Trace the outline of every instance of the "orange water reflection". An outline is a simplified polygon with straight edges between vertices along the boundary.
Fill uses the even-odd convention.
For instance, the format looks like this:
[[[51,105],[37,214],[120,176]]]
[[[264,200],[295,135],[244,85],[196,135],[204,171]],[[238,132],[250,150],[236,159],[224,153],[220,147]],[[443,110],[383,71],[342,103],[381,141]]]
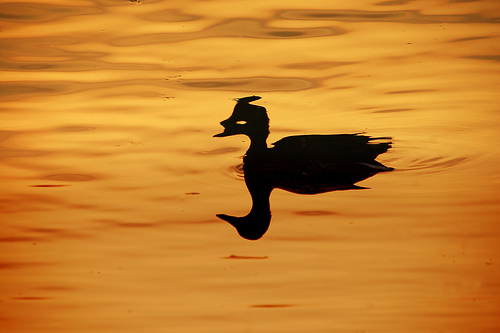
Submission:
[[[0,222],[0,326],[10,332],[375,332],[497,332],[500,328],[499,243],[499,158],[495,145],[498,135],[498,3],[494,1],[448,1],[442,2],[382,1],[333,2],[313,1],[276,2],[79,0],[66,1],[1,2],[0,121]],[[393,136],[393,148],[379,159],[397,170],[359,183],[369,190],[334,192],[305,197],[278,190],[272,192],[273,226],[260,242],[245,242],[214,215],[223,211],[242,216],[252,204],[237,167],[250,142],[242,137],[212,138],[233,106],[232,98],[260,94],[271,119],[270,143],[289,135],[367,132],[371,136]]]

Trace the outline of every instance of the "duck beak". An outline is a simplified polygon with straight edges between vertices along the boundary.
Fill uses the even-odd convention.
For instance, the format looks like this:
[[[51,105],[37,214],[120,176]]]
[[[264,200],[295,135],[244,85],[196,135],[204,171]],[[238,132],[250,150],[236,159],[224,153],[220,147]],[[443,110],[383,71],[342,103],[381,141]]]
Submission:
[[[222,137],[231,136],[236,134],[234,129],[233,126],[230,125],[234,124],[230,121],[230,118],[225,120],[220,123],[224,128],[224,131],[221,133],[214,135],[214,137]]]
[[[224,137],[234,135],[229,133],[225,131],[224,132],[217,134],[216,134],[212,137]]]

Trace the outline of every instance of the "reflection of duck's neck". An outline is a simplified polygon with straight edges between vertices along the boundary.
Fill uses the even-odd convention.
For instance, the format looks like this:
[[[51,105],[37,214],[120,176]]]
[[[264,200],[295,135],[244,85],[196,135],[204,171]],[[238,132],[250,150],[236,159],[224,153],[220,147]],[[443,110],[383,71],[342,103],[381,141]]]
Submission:
[[[243,217],[238,217],[222,214],[216,215],[220,218],[228,222],[236,228],[238,232],[243,238],[251,240],[256,240],[260,238],[265,234],[269,227],[271,218],[270,204],[269,199],[272,189],[272,188],[264,184],[255,183],[251,183],[246,179],[245,179],[252,198],[252,207],[250,213]]]

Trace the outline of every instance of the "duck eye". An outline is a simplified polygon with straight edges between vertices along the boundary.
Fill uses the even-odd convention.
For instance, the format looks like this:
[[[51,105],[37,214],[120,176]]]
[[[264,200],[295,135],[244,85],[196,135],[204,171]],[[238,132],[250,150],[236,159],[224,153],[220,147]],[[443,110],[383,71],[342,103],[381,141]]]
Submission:
[[[247,124],[247,121],[241,120],[240,121],[236,121],[236,124],[242,125]]]

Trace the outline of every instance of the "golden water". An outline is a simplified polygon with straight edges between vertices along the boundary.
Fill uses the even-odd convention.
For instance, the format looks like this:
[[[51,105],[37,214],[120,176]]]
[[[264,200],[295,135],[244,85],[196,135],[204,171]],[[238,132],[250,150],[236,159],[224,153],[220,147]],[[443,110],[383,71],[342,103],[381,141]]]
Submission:
[[[12,332],[496,332],[500,331],[500,178],[498,171],[500,31],[498,1],[364,1],[307,1],[28,0],[0,2],[1,131],[0,330]],[[252,204],[244,183],[235,169],[249,144],[247,137],[211,138],[222,130],[218,122],[230,116],[236,97],[258,94],[271,119],[270,142],[293,134],[366,132],[370,136],[393,136],[393,148],[378,159],[397,171],[380,174],[358,184],[371,189],[302,196],[275,189],[271,197],[273,220],[269,232],[259,241],[246,241],[214,214],[245,215]]]

